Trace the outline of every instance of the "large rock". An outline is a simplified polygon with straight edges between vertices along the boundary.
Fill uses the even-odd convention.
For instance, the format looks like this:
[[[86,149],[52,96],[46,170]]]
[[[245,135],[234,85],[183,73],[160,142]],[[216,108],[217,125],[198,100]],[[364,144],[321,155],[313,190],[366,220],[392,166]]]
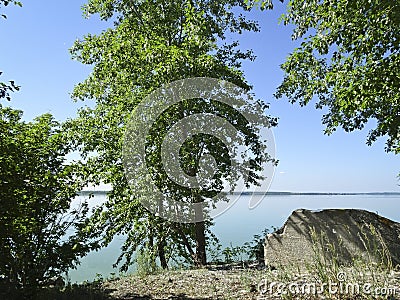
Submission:
[[[266,265],[276,267],[292,265],[300,267],[315,264],[317,259],[321,259],[328,263],[335,259],[340,265],[351,265],[355,259],[371,262],[387,262],[391,260],[394,265],[400,265],[400,223],[395,222],[371,212],[363,210],[351,209],[331,209],[316,211],[312,211],[304,209],[300,209],[293,212],[285,223],[283,227],[271,234],[267,235],[264,246],[265,260]]]

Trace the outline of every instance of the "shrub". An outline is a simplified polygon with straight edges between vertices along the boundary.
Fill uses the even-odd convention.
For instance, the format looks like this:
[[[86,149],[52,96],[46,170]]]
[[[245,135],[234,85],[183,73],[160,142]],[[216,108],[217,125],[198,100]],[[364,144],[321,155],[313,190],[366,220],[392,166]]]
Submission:
[[[39,287],[47,285],[52,278],[56,278],[78,263],[78,259],[90,250],[90,244],[83,235],[75,233],[84,226],[87,205],[80,205],[76,208],[71,209],[71,202],[81,188],[81,184],[75,181],[75,173],[77,165],[66,163],[66,155],[70,152],[70,148],[65,141],[59,125],[49,113],[36,118],[33,122],[22,122],[22,111],[0,106],[0,243],[0,272],[2,291],[9,294],[19,290],[26,296],[31,294]],[[0,295],[3,300],[5,295]]]

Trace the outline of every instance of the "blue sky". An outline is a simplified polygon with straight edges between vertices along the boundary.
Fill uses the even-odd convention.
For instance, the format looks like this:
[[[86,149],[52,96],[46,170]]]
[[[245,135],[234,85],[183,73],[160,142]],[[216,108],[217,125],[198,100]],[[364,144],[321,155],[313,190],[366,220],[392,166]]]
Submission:
[[[297,43],[291,41],[290,28],[278,24],[278,18],[284,10],[284,5],[277,1],[274,11],[253,13],[255,19],[259,20],[261,27],[261,33],[241,35],[240,40],[243,48],[252,48],[258,57],[256,61],[244,64],[244,71],[257,96],[271,103],[270,114],[280,118],[279,125],[274,131],[278,158],[280,161],[270,190],[303,192],[308,191],[331,192],[367,192],[400,191],[397,175],[400,170],[399,157],[384,152],[384,137],[370,147],[365,145],[367,130],[351,133],[345,133],[340,129],[331,136],[324,136],[321,121],[323,111],[317,110],[311,105],[305,108],[290,104],[286,99],[276,100],[272,96],[276,88],[282,80],[283,74],[279,67]],[[10,6],[2,11],[8,15],[8,20],[1,20],[0,27],[2,42],[0,49],[0,70],[4,72],[1,81],[13,79],[22,86],[21,91],[12,95],[10,105],[23,110],[27,121],[40,114],[50,112],[60,121],[74,116],[78,107],[84,103],[73,103],[69,96],[75,84],[83,80],[90,73],[91,68],[71,59],[68,50],[76,39],[88,33],[99,33],[110,25],[93,16],[88,20],[83,18],[80,8],[86,1],[80,0],[25,1],[22,8]]]

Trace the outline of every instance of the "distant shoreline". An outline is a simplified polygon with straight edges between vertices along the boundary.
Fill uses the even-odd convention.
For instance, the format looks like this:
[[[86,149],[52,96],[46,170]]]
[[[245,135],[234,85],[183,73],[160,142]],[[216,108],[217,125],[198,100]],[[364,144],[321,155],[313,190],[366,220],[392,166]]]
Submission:
[[[270,192],[272,191],[266,192],[249,192],[233,192],[233,195],[268,195],[281,195],[285,196],[300,195],[308,195],[312,196],[319,195],[355,195],[388,196],[400,196],[400,192],[344,192],[343,193],[337,192]],[[98,195],[105,195],[108,191],[104,190],[100,191],[86,191],[86,190],[78,193],[79,196]]]

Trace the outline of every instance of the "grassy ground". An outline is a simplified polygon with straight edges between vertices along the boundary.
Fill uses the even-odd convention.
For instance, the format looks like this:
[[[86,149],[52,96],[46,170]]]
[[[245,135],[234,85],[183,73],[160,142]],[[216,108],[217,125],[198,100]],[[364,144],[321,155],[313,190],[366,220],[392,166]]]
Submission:
[[[143,275],[134,275],[78,285],[72,285],[67,287],[62,291],[48,290],[38,297],[40,299],[83,299],[87,300],[96,299],[129,300],[144,299],[184,299],[188,300],[203,299],[257,299],[258,293],[258,285],[267,271],[240,267],[238,263],[236,267],[213,267],[200,269],[160,271],[155,274]]]
[[[379,234],[372,227],[371,232],[377,237],[371,242],[364,237],[366,247],[362,254],[355,253],[351,262],[346,264],[340,263],[340,255],[335,246],[323,235],[315,237],[313,247],[314,254],[313,260],[303,264],[284,264],[273,269],[264,267],[264,263],[248,262],[240,262],[215,265],[200,269],[187,269],[160,271],[150,274],[146,264],[141,264],[137,274],[124,277],[105,280],[100,279],[91,283],[69,285],[62,289],[50,288],[42,290],[36,298],[42,300],[65,300],[69,299],[82,300],[103,300],[170,299],[195,300],[208,299],[256,299],[260,300],[285,299],[400,299],[400,266],[393,266],[389,253]],[[21,297],[3,297],[0,289],[0,299],[21,299]],[[232,261],[232,257],[227,257],[228,261]]]
[[[400,272],[382,272],[378,274],[360,274],[351,269],[341,271],[346,277],[339,278],[335,277],[329,278],[332,285],[329,290],[328,282],[324,282],[316,273],[299,273],[294,270],[260,270],[249,268],[240,268],[238,263],[235,267],[223,268],[219,267],[203,269],[164,271],[145,276],[131,275],[126,277],[80,285],[73,285],[66,288],[61,292],[49,291],[39,297],[39,299],[75,299],[79,300],[104,299],[116,300],[157,299],[178,299],[189,300],[212,299],[257,299],[261,300],[278,299],[400,299]],[[346,291],[350,283],[357,283],[360,289],[359,293],[355,290]],[[325,290],[321,293],[321,285],[326,283]],[[365,283],[369,289],[370,293],[364,291]],[[363,277],[353,277],[356,274]],[[349,287],[354,290],[354,285]],[[305,287],[304,291],[300,290]]]
[[[105,283],[104,287],[110,291],[110,295],[116,299],[201,299],[256,299],[257,293],[257,287],[259,280],[264,272],[255,270],[215,270],[200,269],[194,270],[171,271],[167,273],[161,273],[144,277],[132,276],[115,281]]]

